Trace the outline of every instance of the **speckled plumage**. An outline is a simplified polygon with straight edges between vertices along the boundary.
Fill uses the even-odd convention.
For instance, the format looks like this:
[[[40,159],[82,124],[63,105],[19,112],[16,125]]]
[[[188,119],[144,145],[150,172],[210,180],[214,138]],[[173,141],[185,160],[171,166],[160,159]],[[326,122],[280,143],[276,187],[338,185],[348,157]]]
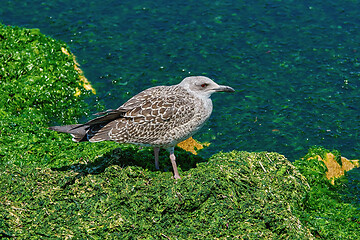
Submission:
[[[158,86],[147,89],[139,93],[115,110],[108,110],[96,115],[103,115],[84,124],[80,124],[50,127],[50,129],[61,132],[69,133],[73,136],[73,140],[77,142],[84,141],[96,142],[108,140],[123,143],[129,143],[146,146],[152,146],[155,150],[155,163],[157,169],[158,167],[158,154],[159,148],[165,148],[169,150],[171,159],[175,174],[174,178],[180,178],[176,168],[174,149],[175,145],[196,133],[203,125],[210,116],[212,111],[212,102],[209,96],[214,92],[221,91],[230,92],[234,91],[232,88],[218,85],[210,79],[202,76],[185,78],[180,84],[171,86]]]
[[[94,128],[90,127],[87,137],[90,142],[95,142],[107,140],[111,140],[121,143],[131,143],[148,146],[168,148],[186,139],[191,135],[207,120],[211,113],[212,107],[205,108],[203,102],[198,100],[184,89],[178,86],[160,86],[148,89],[138,94],[114,111],[121,113],[121,117],[107,123],[101,124],[102,128],[98,131],[98,127]]]

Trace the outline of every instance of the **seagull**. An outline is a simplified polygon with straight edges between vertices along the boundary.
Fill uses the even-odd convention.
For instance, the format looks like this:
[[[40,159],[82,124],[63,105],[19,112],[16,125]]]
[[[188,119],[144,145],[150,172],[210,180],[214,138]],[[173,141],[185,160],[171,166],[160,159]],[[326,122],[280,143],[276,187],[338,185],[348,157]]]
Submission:
[[[100,116],[83,124],[77,124],[61,126],[53,126],[48,128],[58,132],[71,134],[73,141],[78,142],[89,141],[89,142],[112,141],[120,143],[129,143],[154,148],[155,168],[159,170],[159,152],[160,148],[166,148],[170,154],[170,159],[173,169],[175,179],[181,178],[178,172],[174,150],[175,146],[193,135],[202,127],[209,118],[212,112],[213,106],[210,96],[216,92],[234,92],[235,90],[228,86],[219,85],[209,78],[202,76],[190,76],[182,80],[179,84],[170,86],[158,86],[147,89],[134,96],[122,105],[116,109],[111,109],[94,114]]]

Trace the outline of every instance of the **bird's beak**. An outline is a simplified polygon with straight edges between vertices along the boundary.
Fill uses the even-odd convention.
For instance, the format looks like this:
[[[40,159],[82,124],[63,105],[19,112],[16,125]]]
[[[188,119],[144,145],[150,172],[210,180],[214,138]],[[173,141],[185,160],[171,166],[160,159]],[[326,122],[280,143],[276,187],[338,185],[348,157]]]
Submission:
[[[214,90],[217,92],[234,92],[236,91],[232,88],[228,86],[220,85],[218,87],[213,89]]]

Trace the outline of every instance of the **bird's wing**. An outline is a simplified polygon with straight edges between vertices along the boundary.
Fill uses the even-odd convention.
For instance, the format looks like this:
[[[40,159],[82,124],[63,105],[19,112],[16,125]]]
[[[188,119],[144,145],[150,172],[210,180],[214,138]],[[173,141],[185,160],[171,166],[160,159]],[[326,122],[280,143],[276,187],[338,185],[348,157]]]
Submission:
[[[99,114],[105,114],[82,125],[90,126],[88,134],[90,141],[95,141],[110,140],[109,132],[112,131],[113,134],[115,130],[121,136],[123,131],[129,132],[138,131],[152,133],[156,134],[161,132],[161,129],[172,128],[182,125],[190,120],[195,114],[195,109],[193,104],[191,104],[193,99],[185,89],[176,89],[181,92],[173,95],[171,87],[156,87],[145,90],[134,96],[121,106],[114,110],[108,110]],[[156,126],[157,131],[148,131],[150,126]],[[152,137],[156,138],[159,136],[154,136]],[[127,142],[125,138],[123,142]]]
[[[108,123],[114,120],[121,118],[135,119],[137,120],[141,119],[145,121],[150,120],[152,117],[158,119],[160,121],[164,121],[169,119],[173,116],[179,111],[183,110],[185,106],[189,106],[188,102],[189,98],[185,98],[184,95],[188,95],[187,90],[183,90],[182,94],[171,94],[171,87],[160,86],[147,89],[134,96],[125,103],[116,109],[110,109],[103,112],[97,113],[95,115],[104,115],[91,120],[83,125],[94,125]],[[188,116],[191,117],[191,109],[187,109]]]
[[[94,114],[97,115],[106,114],[91,120],[81,125],[83,126],[85,125],[92,126],[100,124],[105,124],[121,117],[125,114],[123,111],[113,110],[111,109],[104,112]]]
[[[139,107],[145,104],[150,101],[153,97],[157,97],[161,96],[163,91],[168,87],[163,86],[159,86],[157,87],[153,87],[145,90],[139,93],[131,98],[125,103],[115,110],[126,112],[130,111],[135,108]]]
[[[96,118],[76,127],[76,128],[87,125],[89,126],[100,125],[98,124],[103,125],[124,116],[126,112],[130,111],[135,108],[141,106],[151,94],[149,94],[151,88],[141,92],[130,99],[124,104],[118,108],[116,109],[109,109],[105,111],[96,113],[93,115],[97,115],[100,116]]]
[[[176,88],[177,94],[173,94],[174,86],[169,87],[156,87],[145,90],[132,98],[116,110],[126,111],[123,117],[126,118],[131,119],[135,122],[142,123],[157,123],[166,121],[170,121],[176,124],[181,124],[181,122],[190,120],[195,113],[194,105],[191,104],[193,99],[186,90],[180,88]]]

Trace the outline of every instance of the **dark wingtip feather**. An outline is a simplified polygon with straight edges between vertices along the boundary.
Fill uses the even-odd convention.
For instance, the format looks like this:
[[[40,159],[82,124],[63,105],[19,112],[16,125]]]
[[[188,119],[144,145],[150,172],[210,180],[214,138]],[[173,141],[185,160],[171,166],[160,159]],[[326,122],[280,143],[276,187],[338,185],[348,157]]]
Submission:
[[[87,137],[87,133],[89,128],[89,126],[80,124],[75,124],[73,125],[56,126],[52,126],[48,128],[48,129],[63,133],[67,133],[72,135],[73,139],[73,141],[77,142],[88,141]]]
[[[80,128],[79,130],[75,130],[75,128],[77,128],[81,126],[81,124],[76,124],[72,125],[56,126],[52,126],[47,129],[53,130],[58,132],[74,134],[72,133],[78,133],[83,132],[81,133],[86,133],[85,128]]]

